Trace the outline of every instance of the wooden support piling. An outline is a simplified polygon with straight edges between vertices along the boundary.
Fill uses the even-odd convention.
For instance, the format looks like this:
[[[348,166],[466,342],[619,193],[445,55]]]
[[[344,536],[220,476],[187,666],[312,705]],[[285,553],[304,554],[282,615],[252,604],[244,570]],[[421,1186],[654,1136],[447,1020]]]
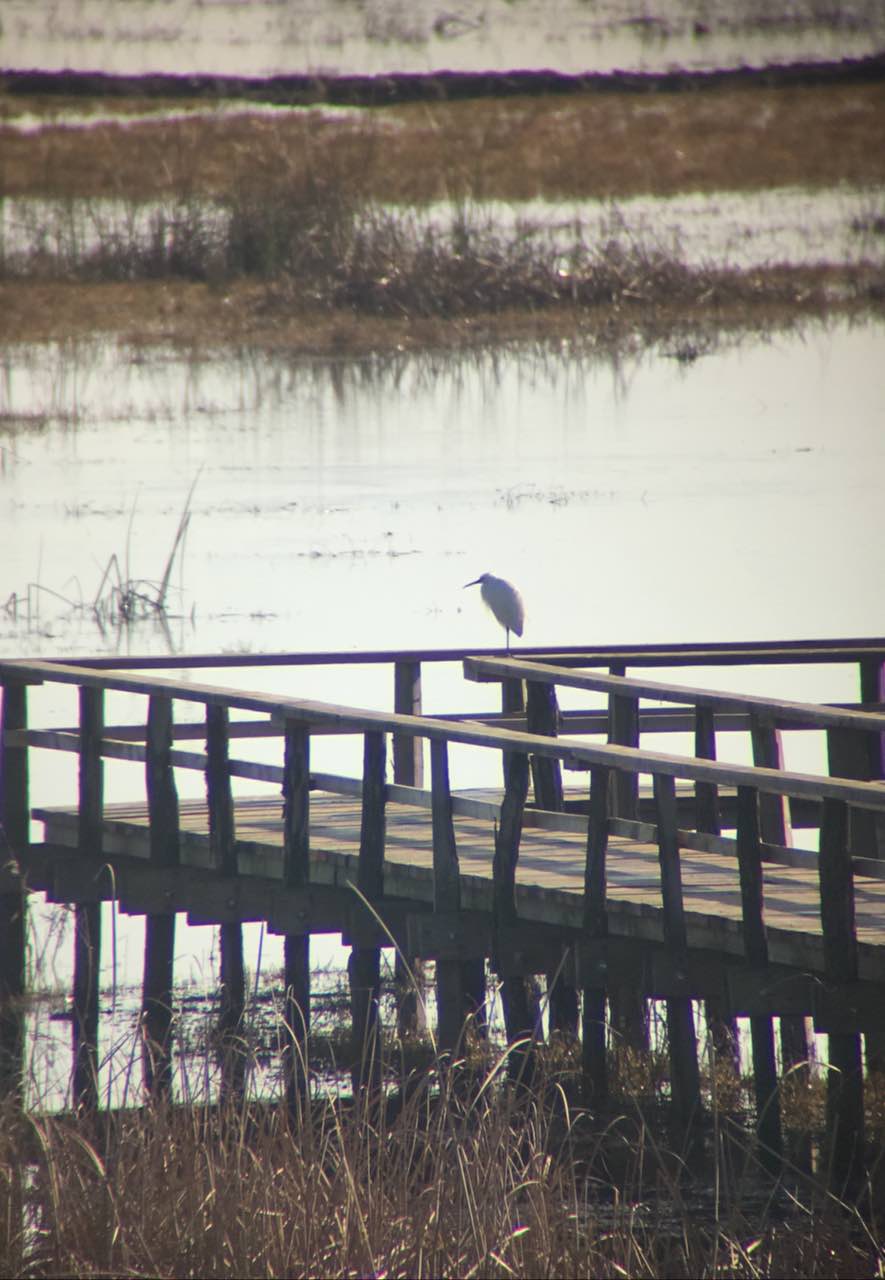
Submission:
[[[669,776],[654,774],[654,793],[657,812],[659,862],[660,863],[664,940],[678,974],[687,974],[687,938],[684,911],[674,779]],[[685,1129],[700,1107],[700,1082],[696,1039],[691,997],[686,983],[686,995],[673,995],[667,999],[667,1018],[673,1104],[680,1125]]]
[[[143,1029],[143,1065],[146,1088],[150,1094],[162,1097],[171,1096],[175,925],[175,904],[170,899],[168,911],[148,913],[145,920],[145,954],[142,1011]],[[146,742],[146,782],[150,828],[150,862],[157,868],[178,867],[180,858],[179,808],[177,791],[171,759],[173,735],[172,698],[162,694],[153,694],[149,699]]]
[[[579,1021],[578,992],[572,980],[561,971],[562,965],[546,973],[549,1027],[551,1032],[557,1032],[571,1039],[577,1038]],[[543,683],[527,680],[526,719],[528,732],[558,737],[560,718],[555,685]],[[559,760],[534,754],[530,757],[535,804],[545,810],[560,812],[564,808],[561,768]]]
[[[880,704],[885,702],[885,664],[880,657],[862,658],[859,664],[860,695],[862,704]],[[866,1065],[868,1072],[881,1073],[885,1078],[885,1031],[870,1031],[864,1036]],[[885,733],[867,734],[868,745],[869,777],[871,781],[885,779]],[[885,859],[885,815],[874,814],[872,824],[867,817],[868,832],[865,838],[870,842],[869,827],[872,825],[875,852],[873,856]]]
[[[352,948],[348,969],[350,979],[354,1059],[352,1077],[355,1095],[366,1088],[374,1090],[380,1082],[379,1004],[380,1000],[380,947],[355,944]],[[386,746],[384,733],[369,730],[364,736],[362,808],[357,884],[360,893],[370,904],[379,900],[383,893],[383,867],[385,836],[385,784]]]
[[[301,933],[286,933],[284,940],[284,978],[285,994],[284,1017],[283,1069],[287,1100],[291,1114],[296,1115],[307,1099],[309,1082],[310,984],[310,933],[307,929]],[[310,818],[310,728],[302,722],[286,719],[284,733],[283,836],[283,884],[289,888],[306,889],[310,878],[309,824]]]
[[[73,1059],[72,1092],[75,1107],[96,1111],[98,1104],[98,1039],[100,1006],[101,901],[75,903],[73,1002],[72,1007],[72,1041]],[[81,854],[100,858],[102,849],[101,830],[103,810],[103,763],[100,753],[104,719],[104,695],[101,689],[81,687],[79,691],[80,723],[79,777],[78,786],[78,847]]]
[[[590,772],[589,813],[584,888],[583,928],[585,943],[582,981],[583,989],[583,1024],[582,1069],[585,1095],[596,1105],[603,1105],[608,1099],[608,1085],[605,1014],[606,1007],[607,969],[605,949],[608,930],[606,899],[606,855],[608,842],[610,781],[608,767],[595,765]]]
[[[737,1077],[740,1071],[739,1033],[737,1019],[724,1011],[721,1000],[709,997],[704,1001],[709,1035],[717,1063],[729,1066]],[[721,817],[718,785],[712,782],[699,780],[694,783],[696,816],[696,830],[718,836],[721,832]],[[715,760],[717,756],[715,710],[712,706],[698,705],[695,709],[694,753],[697,758]]]
[[[612,1022],[625,1044],[641,1052],[647,1051],[649,1047],[648,1003],[642,991],[633,985],[618,983],[609,986],[609,1002]],[[636,695],[611,691],[608,700],[609,729],[608,741],[612,744],[636,748],[640,744],[639,699]],[[636,773],[613,769],[610,774],[611,795],[610,800],[610,816],[635,820],[638,816],[639,777]],[[623,677],[627,674],[624,662],[611,663],[609,670],[612,676]]]
[[[855,918],[853,874],[848,851],[848,810],[844,801],[825,799],[822,803],[819,863],[821,917],[826,980],[835,985],[853,984],[858,978],[858,957]],[[853,1198],[860,1189],[864,1174],[864,1113],[861,1038],[857,1031],[829,1033],[829,1068],[827,1084],[827,1123],[830,1187],[835,1194]]]
[[[441,918],[455,918],[461,909],[460,873],[453,825],[447,742],[434,739],[430,743],[431,766],[433,869],[433,910]],[[439,955],[436,962],[436,977],[438,1044],[441,1052],[453,1054],[457,1051],[464,1023],[465,998],[462,980],[462,961],[456,946],[451,953]]]
[[[395,989],[398,1033],[402,1039],[423,1034],[426,1029],[425,987],[426,983],[424,959],[413,956],[405,956],[398,948],[395,954]],[[424,754],[423,739],[417,735],[394,733],[392,737],[393,771],[393,783],[422,788],[424,784]],[[420,715],[422,711],[421,663],[417,660],[401,660],[394,663],[394,709],[397,714]]]
[[[23,1075],[24,1049],[24,1005],[26,962],[26,897],[22,881],[22,886],[0,893],[0,1100],[11,1097],[20,1100]],[[11,745],[6,734],[27,729],[27,684],[7,677],[3,687],[2,716],[0,720],[0,870],[7,866],[21,873],[27,870],[26,854],[29,841],[29,805],[28,750],[25,745]]]
[[[750,714],[751,740],[754,765],[780,770],[784,767],[782,736],[772,717],[754,709]],[[783,795],[760,793],[759,800],[760,839],[765,842],[783,846],[792,846],[792,831],[789,799]],[[780,1018],[781,1055],[784,1070],[801,1068],[802,1064],[811,1061],[806,1020],[803,1016],[788,1014]]]
[[[240,921],[223,921],[219,926],[220,964],[220,1002],[218,1027],[221,1063],[221,1099],[242,1098],[245,1081],[246,1060],[244,1036],[245,986],[242,928]],[[233,800],[229,767],[229,714],[226,707],[209,704],[206,709],[206,783],[211,863],[215,870],[225,877],[235,877],[238,873]]]
[[[738,787],[737,849],[741,890],[743,940],[748,967],[763,973],[768,965],[768,946],[764,921],[763,883],[760,841],[759,796],[755,787]],[[773,1172],[779,1169],[783,1154],[780,1110],[772,1020],[770,1016],[756,1015],[750,1018],[751,1042],[760,1158],[763,1165]]]
[[[505,790],[501,808],[500,825],[496,833],[493,866],[493,904],[494,938],[493,964],[502,981],[502,1001],[507,1038],[510,1044],[532,1039],[535,1033],[535,1019],[525,978],[513,955],[513,939],[518,923],[515,884],[524,810],[528,787],[529,763],[525,753],[508,752],[505,762]],[[532,1047],[528,1045],[519,1052],[511,1052],[509,1063],[511,1077],[529,1084],[533,1073]]]

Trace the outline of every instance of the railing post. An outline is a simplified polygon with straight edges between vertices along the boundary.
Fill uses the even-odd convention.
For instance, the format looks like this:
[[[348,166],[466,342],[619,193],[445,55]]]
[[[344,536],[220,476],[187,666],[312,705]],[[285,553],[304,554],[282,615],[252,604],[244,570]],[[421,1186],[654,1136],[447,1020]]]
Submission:
[[[379,1024],[380,980],[380,947],[353,945],[348,967],[350,980],[354,1059],[352,1077],[355,1096],[367,1087],[374,1090],[380,1083],[381,1074]],[[370,902],[380,899],[383,893],[383,867],[385,836],[385,785],[386,745],[383,731],[370,730],[364,736],[363,796],[357,886],[361,894]]]
[[[418,1035],[426,1030],[426,1020],[424,998],[425,984],[425,962],[417,957],[404,957],[398,949],[395,955],[395,983],[398,1031],[401,1038]],[[416,735],[394,733],[392,737],[393,769],[393,783],[421,788],[424,784],[423,739]],[[394,711],[399,714],[418,715],[422,712],[421,664],[419,660],[403,659],[394,663]]]
[[[309,1078],[310,990],[310,933],[285,934],[284,949],[285,1020],[283,1062],[287,1099],[291,1115],[297,1116],[308,1096]],[[306,889],[310,879],[309,817],[310,813],[310,733],[308,724],[286,719],[284,733],[283,821],[284,825],[283,882],[289,888]]]
[[[221,1059],[221,1097],[223,1102],[231,1097],[241,1098],[244,1090],[246,1063],[244,1038],[245,980],[241,921],[222,921],[219,927],[220,955],[220,1004],[218,1025]],[[209,826],[210,854],[213,868],[223,877],[235,877],[238,873],[233,799],[229,767],[229,713],[224,705],[206,704],[206,783]]]
[[[72,1087],[74,1106],[94,1111],[98,1105],[98,1038],[100,1011],[101,900],[75,903],[75,929],[72,1033],[73,1065]],[[79,690],[80,739],[78,797],[78,846],[80,854],[94,858],[102,856],[103,766],[101,747],[104,719],[104,695],[101,689],[81,686]]]
[[[24,1051],[24,1003],[26,962],[26,896],[20,880],[0,893],[0,1098],[21,1098]],[[26,870],[29,827],[28,749],[26,745],[14,746],[6,740],[6,733],[27,729],[27,684],[7,677],[3,687],[2,718],[0,722],[0,878],[9,870],[16,876]]]
[[[721,821],[718,788],[714,782],[695,781],[695,799],[698,831],[717,835],[721,833]],[[711,706],[698,705],[695,709],[695,733],[694,752],[696,757],[711,760],[717,760],[715,721],[715,712]]]
[[[174,904],[170,902],[168,912],[148,914],[145,919],[145,955],[142,1012],[143,1020],[143,1065],[146,1088],[151,1095],[167,1098],[171,1096],[172,1076],[171,1032],[173,1011],[175,916]],[[149,697],[146,746],[146,781],[150,827],[150,862],[157,869],[176,867],[179,862],[179,817],[178,798],[171,758],[173,735],[172,701],[169,695],[155,694]]]
[[[612,744],[637,748],[640,742],[639,721],[639,698],[634,695],[613,692],[609,696],[609,726],[608,741]],[[638,774],[617,769],[612,775],[613,794],[611,808],[612,816],[634,820],[638,815]],[[611,663],[609,670],[611,675],[622,677],[627,673],[625,663]]]
[[[586,946],[582,963],[583,1021],[582,1069],[585,1095],[595,1104],[603,1104],[608,1096],[605,1011],[606,1007],[607,967],[605,948],[608,931],[606,899],[606,859],[608,839],[609,769],[605,766],[592,766],[590,773],[590,794],[584,890],[583,929]],[[587,954],[592,947],[592,957]]]
[[[759,794],[754,787],[740,786],[737,795],[737,850],[741,891],[744,948],[748,966],[763,972],[768,967],[768,947],[764,921],[763,879],[760,843]],[[772,1019],[766,1015],[755,1015],[750,1018],[751,1039],[758,1132],[761,1163],[772,1172],[776,1172],[782,1159],[782,1135]]]
[[[677,811],[674,778],[656,773],[653,778],[657,815],[659,856],[663,913],[664,940],[677,972],[685,973],[687,969],[687,935],[685,922],[678,837]],[[687,1128],[693,1114],[700,1109],[700,1083],[695,1030],[691,996],[689,992],[667,998],[667,1016],[671,1071],[671,1087],[675,1110],[682,1128]]]
[[[825,799],[822,803],[819,861],[820,895],[825,977],[835,985],[855,983],[858,977],[858,958],[855,919],[853,876],[848,848],[848,810],[844,801]],[[852,1197],[859,1191],[863,1178],[864,1120],[863,1082],[860,1033],[854,1031],[829,1033],[829,1070],[827,1084],[827,1135],[829,1146],[830,1189],[837,1195]]]

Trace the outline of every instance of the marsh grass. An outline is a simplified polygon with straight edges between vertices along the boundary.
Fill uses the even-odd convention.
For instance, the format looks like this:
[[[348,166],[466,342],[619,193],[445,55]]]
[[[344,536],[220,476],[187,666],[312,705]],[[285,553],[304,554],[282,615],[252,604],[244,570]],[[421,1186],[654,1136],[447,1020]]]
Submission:
[[[253,1276],[331,1275],[342,1276],[854,1276],[882,1274],[873,1226],[809,1186],[787,1188],[764,1180],[748,1147],[724,1120],[700,1162],[666,1144],[636,1106],[596,1115],[572,1102],[568,1079],[547,1063],[531,1093],[508,1083],[504,1053],[481,1065],[433,1063],[429,1072],[401,1076],[392,1090],[354,1098],[326,1094],[291,1110],[282,1105],[170,1106],[161,1103],[90,1117],[3,1114],[0,1133],[0,1271],[8,1275]]]

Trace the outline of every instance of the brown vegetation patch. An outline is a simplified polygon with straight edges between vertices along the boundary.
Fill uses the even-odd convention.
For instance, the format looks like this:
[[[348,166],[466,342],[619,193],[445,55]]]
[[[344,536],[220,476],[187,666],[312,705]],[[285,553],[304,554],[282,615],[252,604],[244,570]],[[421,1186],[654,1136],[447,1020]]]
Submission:
[[[732,87],[661,93],[594,93],[415,104],[329,119],[318,111],[277,115],[215,115],[71,129],[58,122],[26,135],[1,126],[0,191],[12,195],[95,196],[227,195],[274,170],[283,154],[290,166],[315,165],[319,156],[338,174],[348,173],[363,198],[419,203],[446,197],[522,199],[543,195],[553,198],[617,197],[687,191],[754,190],[781,184],[820,185],[885,182],[885,83],[746,89]],[[5,98],[5,113],[58,110],[59,101]]]

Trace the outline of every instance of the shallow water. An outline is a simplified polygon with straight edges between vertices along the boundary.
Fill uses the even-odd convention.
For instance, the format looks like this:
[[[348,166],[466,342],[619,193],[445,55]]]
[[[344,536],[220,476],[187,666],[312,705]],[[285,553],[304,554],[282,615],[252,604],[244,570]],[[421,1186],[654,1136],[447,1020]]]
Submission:
[[[514,578],[527,600],[526,644],[555,645],[879,635],[885,633],[881,481],[885,459],[883,325],[839,325],[728,346],[688,364],[648,350],[618,362],[531,351],[349,362],[291,360],[262,354],[188,360],[176,352],[133,351],[110,345],[6,349],[0,375],[0,519],[5,549],[0,576],[0,654],[16,657],[94,653],[263,651],[496,645],[503,637],[465,582],[487,569]],[[90,608],[112,554],[133,578],[160,579],[190,486],[195,482],[192,517],[166,624],[97,625]],[[217,682],[365,706],[391,706],[391,673],[364,668],[219,672]],[[728,687],[788,697],[846,700],[857,696],[852,672],[769,669],[728,675]],[[455,665],[424,668],[426,711],[493,706],[494,693],[463,684]],[[213,929],[183,927],[178,936],[177,979],[207,990],[216,966]],[[33,752],[32,803],[64,803],[75,795],[75,757]],[[104,948],[103,982],[138,982],[143,942],[140,919],[117,920],[116,970],[110,945]],[[43,985],[64,990],[70,977],[71,937],[37,923]],[[358,771],[361,747],[354,739],[328,739],[316,745],[313,766],[338,772]],[[466,749],[452,752],[453,782],[459,787],[497,783],[497,765]],[[75,699],[67,691],[34,690],[32,722],[76,723]],[[822,769],[824,745],[811,735],[787,735],[788,767]],[[138,767],[109,762],[105,793],[111,801],[141,793]],[[144,713],[140,699],[109,699],[108,722]],[[247,962],[254,972],[261,938],[258,926],[245,926]],[[280,965],[279,939],[263,939],[263,973]],[[342,958],[333,938],[316,943],[317,963]],[[708,669],[679,678],[720,687],[724,673]],[[202,793],[200,776],[178,772],[182,796]],[[52,1053],[68,1042],[68,1024],[52,1024]],[[745,758],[746,746],[731,735],[722,756]],[[273,747],[259,743],[241,753],[276,761]]]
[[[885,36],[885,13],[877,0],[859,0],[850,6],[820,6],[813,0],[772,5],[760,0],[735,6],[731,0],[600,0],[591,6],[581,0],[487,0],[444,9],[430,0],[340,0],[332,6],[311,0],[213,0],[128,0],[124,6],[109,0],[82,0],[62,6],[52,0],[4,0],[1,65],[10,69],[81,70],[133,75],[152,73],[209,74],[236,76],[424,73],[441,70],[474,72],[545,68],[565,73],[759,66],[795,61],[865,57],[881,50]]]

